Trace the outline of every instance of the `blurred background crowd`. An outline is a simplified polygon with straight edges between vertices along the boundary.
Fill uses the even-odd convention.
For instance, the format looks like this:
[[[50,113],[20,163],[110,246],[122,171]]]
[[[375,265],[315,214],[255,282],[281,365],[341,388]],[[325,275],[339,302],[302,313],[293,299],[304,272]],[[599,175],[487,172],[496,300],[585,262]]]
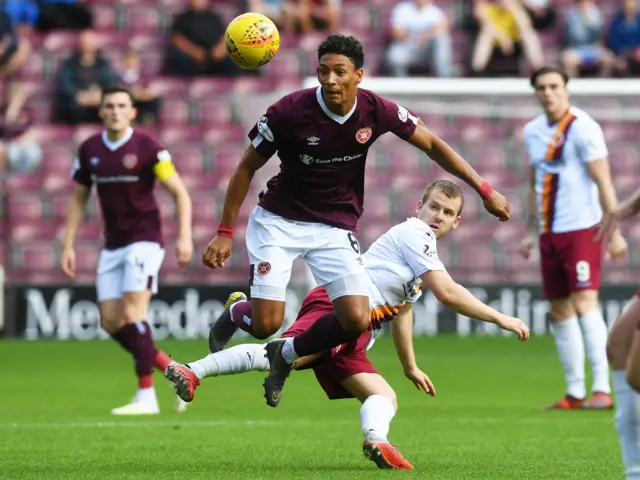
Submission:
[[[0,208],[0,261],[12,281],[58,281],[59,240],[71,187],[68,174],[76,146],[99,128],[97,110],[102,88],[117,82],[131,87],[137,98],[139,128],[147,129],[166,143],[194,198],[196,252],[201,251],[214,233],[228,179],[246,145],[246,133],[268,104],[284,92],[300,88],[302,78],[315,75],[315,48],[326,34],[337,31],[356,35],[366,47],[365,75],[396,77],[522,77],[545,63],[561,64],[574,77],[632,77],[640,74],[640,13],[636,0],[273,0],[0,0],[0,165],[2,200]],[[515,256],[515,245],[524,231],[522,214],[524,167],[520,133],[524,118],[492,118],[489,114],[498,97],[465,97],[463,107],[474,106],[477,116],[417,109],[423,120],[511,197],[516,218],[497,230],[473,194],[469,195],[463,226],[442,251],[446,261],[465,280],[536,280],[538,269]],[[410,215],[421,187],[442,173],[426,159],[394,139],[383,138],[370,154],[364,215],[360,234],[365,247],[389,225]],[[275,60],[259,71],[239,70],[224,54],[224,28],[233,17],[246,11],[260,11],[274,20],[280,29],[282,46]],[[629,102],[629,98],[585,98],[587,105],[610,112],[603,126],[609,142],[613,172],[623,195],[637,184],[638,175],[637,123],[615,118],[615,112]],[[231,267],[213,276],[195,261],[187,272],[174,264],[173,255],[167,255],[162,275],[165,280],[245,281],[248,267],[242,229],[264,179],[277,170],[277,160],[270,161],[242,210]],[[77,247],[80,281],[94,279],[101,225],[93,201]],[[628,264],[610,274],[619,278],[633,278],[630,268],[640,263],[636,248],[640,233],[630,230],[632,254]],[[176,233],[171,200],[158,193],[168,240]],[[510,108],[533,100],[526,98],[511,100]]]

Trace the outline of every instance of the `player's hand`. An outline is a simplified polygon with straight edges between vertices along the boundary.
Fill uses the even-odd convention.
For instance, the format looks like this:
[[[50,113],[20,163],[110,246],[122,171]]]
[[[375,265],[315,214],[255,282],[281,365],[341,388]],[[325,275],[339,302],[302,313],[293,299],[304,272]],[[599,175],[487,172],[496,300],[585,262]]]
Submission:
[[[527,261],[530,257],[533,249],[534,243],[533,237],[531,235],[527,234],[523,239],[520,244],[517,251]]]
[[[496,191],[495,190],[492,194],[483,201],[485,209],[490,213],[498,218],[502,222],[509,220],[510,216],[510,206],[508,202],[503,195]]]
[[[514,317],[510,317],[505,315],[501,315],[496,323],[498,326],[504,330],[511,331],[518,335],[518,340],[522,342],[527,342],[529,338],[529,328],[519,319]]]
[[[231,256],[232,244],[231,238],[220,236],[216,236],[209,244],[202,256],[203,265],[213,269],[224,266],[224,262]]]
[[[191,238],[184,236],[185,237],[179,236],[176,242],[176,250],[178,263],[181,265],[186,265],[191,261],[193,254],[194,247],[193,246],[193,242]]]
[[[617,229],[613,234],[607,246],[606,254],[616,263],[622,261],[627,255],[628,246],[626,241],[620,232]]]
[[[417,389],[423,391],[431,396],[435,396],[436,394],[435,388],[429,377],[417,367],[412,368],[412,369],[405,371],[405,375],[409,380],[413,382]]]
[[[599,241],[604,238],[605,243],[609,242],[612,238],[618,227],[618,223],[622,217],[624,204],[618,204],[613,210],[604,213],[599,229],[595,237],[595,241]]]
[[[76,268],[76,259],[75,252],[73,248],[65,248],[62,253],[61,262],[61,266],[63,273],[67,276],[71,278],[75,278]]]

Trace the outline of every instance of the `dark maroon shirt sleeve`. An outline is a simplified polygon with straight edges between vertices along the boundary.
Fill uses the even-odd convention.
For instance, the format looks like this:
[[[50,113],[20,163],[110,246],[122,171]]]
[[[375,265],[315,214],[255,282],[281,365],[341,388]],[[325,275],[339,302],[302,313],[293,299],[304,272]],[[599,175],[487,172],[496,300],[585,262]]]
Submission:
[[[79,184],[89,187],[92,185],[92,181],[90,173],[87,167],[88,162],[86,157],[85,146],[87,144],[83,144],[79,147],[77,157],[74,159],[73,164],[71,176],[74,181]]]
[[[268,108],[265,114],[259,120],[249,133],[249,138],[253,146],[261,156],[268,159],[276,153],[285,140],[287,128],[287,117],[286,113],[288,110],[285,105],[288,99],[284,98],[277,102]]]
[[[390,100],[378,96],[378,104],[379,118],[385,132],[391,132],[403,140],[408,140],[415,132],[419,118],[416,114]]]

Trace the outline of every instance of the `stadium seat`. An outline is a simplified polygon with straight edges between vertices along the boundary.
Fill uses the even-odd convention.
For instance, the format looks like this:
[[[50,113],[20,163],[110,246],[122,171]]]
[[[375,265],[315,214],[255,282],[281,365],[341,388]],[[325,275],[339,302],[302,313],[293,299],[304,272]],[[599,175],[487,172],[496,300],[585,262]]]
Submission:
[[[13,172],[8,178],[5,183],[5,191],[9,200],[16,196],[20,196],[24,193],[38,191],[42,182],[42,178],[40,172],[30,173],[23,173]]]
[[[359,33],[367,33],[370,31],[372,23],[371,12],[366,4],[356,3],[344,4],[341,7],[341,29],[354,35],[357,37]]]
[[[186,172],[193,174],[198,174],[203,172],[207,167],[208,162],[203,157],[203,152],[200,145],[182,143],[171,145],[171,154],[175,165],[179,173]]]
[[[18,245],[14,245],[13,249],[15,261],[14,265],[32,271],[44,271],[57,269],[57,265],[55,253],[51,242],[34,241],[32,242],[25,242]]]
[[[636,145],[631,143],[608,142],[609,144],[609,156],[612,175],[616,178],[619,176],[632,176],[637,177],[640,164],[640,159]]]
[[[17,217],[13,216],[8,224],[10,228],[10,240],[18,244],[30,241],[52,239],[55,237],[55,225],[44,222],[39,218],[31,217],[27,216],[23,217]]]
[[[383,221],[390,222],[390,217],[392,208],[391,207],[390,197],[382,192],[375,194],[366,196],[364,202],[363,219],[375,221]]]
[[[189,123],[190,117],[190,110],[189,105],[186,101],[179,97],[164,97],[162,100],[159,118],[161,123],[168,126],[175,125],[185,125]]]
[[[218,218],[218,210],[214,195],[206,193],[193,195],[192,199],[193,205],[193,214],[194,222],[209,222],[212,229],[214,227]]]
[[[228,94],[235,82],[230,78],[195,78],[189,83],[188,90],[188,95],[194,100],[200,100],[213,97],[226,98],[228,99]]]
[[[99,32],[117,30],[118,26],[116,23],[117,15],[116,8],[112,5],[105,3],[97,3],[90,6],[93,13],[93,28]]]
[[[165,144],[169,149],[173,144],[180,143],[199,142],[202,136],[201,127],[199,126],[185,126],[187,125],[179,126],[178,125],[163,127],[158,136]]]
[[[99,243],[95,242],[84,242],[78,241],[74,247],[76,258],[76,267],[78,272],[91,273],[95,273],[97,268],[101,247]]]
[[[186,97],[189,91],[189,81],[181,78],[167,77],[158,77],[150,81],[149,90],[153,92],[156,95],[165,98],[182,98]]]
[[[215,149],[231,144],[241,146],[249,141],[247,135],[248,131],[242,125],[234,124],[229,125],[219,125],[214,128],[206,128],[203,133],[203,140],[205,144]]]
[[[232,122],[232,110],[228,99],[222,98],[211,98],[209,99],[202,99],[194,103],[198,112],[198,117],[204,128],[215,128],[218,126],[227,125]]]
[[[157,32],[163,23],[159,10],[156,6],[152,5],[136,4],[131,3],[124,6],[124,24],[126,29],[131,32],[140,33],[150,33]]]

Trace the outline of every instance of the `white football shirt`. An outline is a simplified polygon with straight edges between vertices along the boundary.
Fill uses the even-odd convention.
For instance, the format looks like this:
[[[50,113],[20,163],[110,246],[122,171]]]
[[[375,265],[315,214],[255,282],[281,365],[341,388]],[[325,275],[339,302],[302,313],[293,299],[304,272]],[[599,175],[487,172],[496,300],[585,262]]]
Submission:
[[[578,108],[571,107],[567,115],[558,122],[550,125],[545,115],[540,115],[524,126],[524,140],[529,162],[535,169],[535,187],[537,198],[539,229],[541,233],[559,233],[589,228],[599,223],[602,216],[597,185],[589,175],[585,166],[588,162],[609,157],[603,132],[600,126],[590,115]]]

